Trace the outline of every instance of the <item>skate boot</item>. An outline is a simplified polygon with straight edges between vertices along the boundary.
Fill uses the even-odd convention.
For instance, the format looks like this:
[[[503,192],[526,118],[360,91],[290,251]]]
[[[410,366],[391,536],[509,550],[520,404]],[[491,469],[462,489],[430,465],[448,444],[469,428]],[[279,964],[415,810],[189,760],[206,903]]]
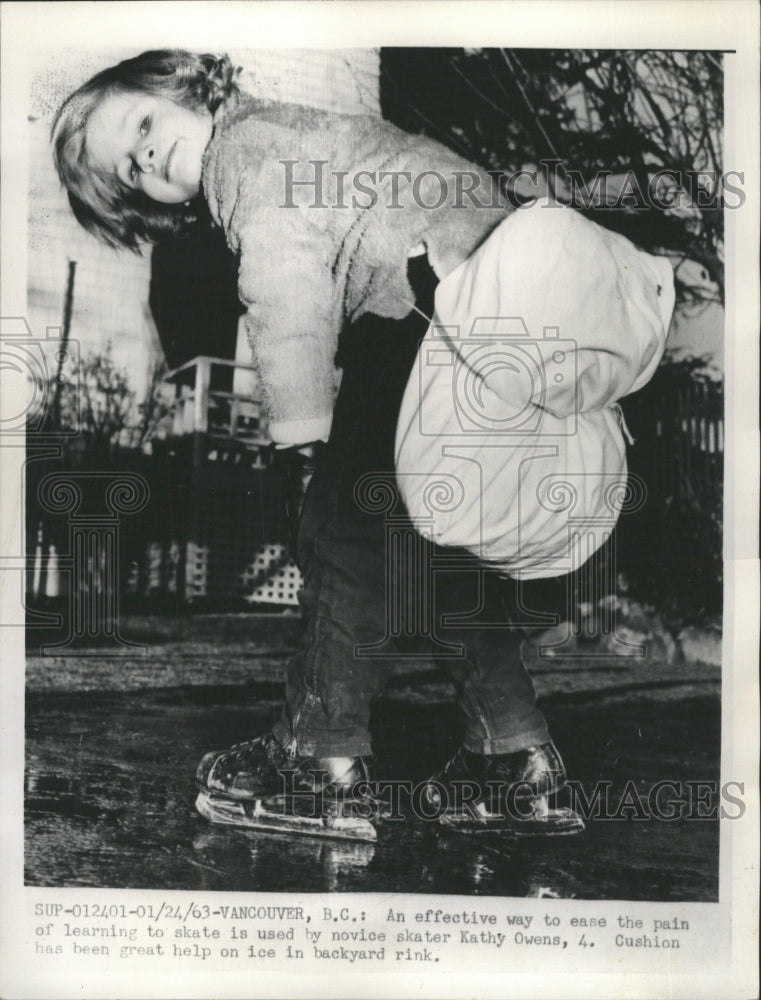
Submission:
[[[374,803],[370,795],[370,757],[335,757],[323,758],[303,756],[281,745],[269,732],[256,739],[238,744],[226,750],[210,752],[203,757],[197,768],[196,780],[199,790],[195,805],[199,813],[213,823],[261,830],[367,841],[374,841],[378,835],[370,819],[374,814]]]
[[[466,833],[503,833],[518,837],[531,837],[576,834],[584,829],[583,819],[571,808],[550,806],[551,799],[566,785],[566,771],[553,742],[512,753],[500,755],[483,755],[460,748],[444,767],[428,781],[423,795],[426,811],[439,811],[439,823],[446,829]]]

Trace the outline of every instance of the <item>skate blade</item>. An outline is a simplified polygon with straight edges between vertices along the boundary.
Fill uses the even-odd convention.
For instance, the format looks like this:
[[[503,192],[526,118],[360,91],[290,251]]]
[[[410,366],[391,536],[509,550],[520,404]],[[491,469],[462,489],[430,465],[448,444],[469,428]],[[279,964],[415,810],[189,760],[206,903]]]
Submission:
[[[285,833],[336,839],[372,842],[377,841],[377,832],[369,820],[342,816],[312,817],[277,811],[262,804],[229,799],[201,790],[196,800],[195,806],[200,815],[212,823],[274,833]]]
[[[440,817],[439,822],[442,827],[453,832],[475,835],[496,834],[518,838],[533,838],[576,835],[585,829],[583,818],[569,808],[550,809],[543,807],[533,816],[522,819],[487,813],[479,809],[471,813],[446,813]]]

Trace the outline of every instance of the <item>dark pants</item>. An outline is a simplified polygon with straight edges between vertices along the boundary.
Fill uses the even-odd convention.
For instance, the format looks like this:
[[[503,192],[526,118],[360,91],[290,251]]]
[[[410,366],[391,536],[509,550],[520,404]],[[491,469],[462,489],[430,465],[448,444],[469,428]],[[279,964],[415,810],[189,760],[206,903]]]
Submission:
[[[514,752],[549,740],[545,720],[536,708],[534,688],[520,658],[521,630],[510,626],[501,583],[464,553],[432,546],[414,531],[395,490],[394,435],[402,395],[428,322],[415,312],[399,322],[366,315],[345,332],[337,359],[344,371],[330,439],[308,490],[299,529],[298,560],[304,579],[301,601],[305,620],[304,638],[288,669],[285,712],[274,733],[282,743],[295,739],[299,753],[322,756],[353,756],[370,753],[369,713],[372,699],[380,693],[396,661],[405,656],[432,657],[446,667],[458,684],[465,725],[465,748],[487,754]],[[435,279],[424,257],[410,261],[410,277],[421,313],[431,316]],[[467,623],[446,623],[446,615],[470,618]]]

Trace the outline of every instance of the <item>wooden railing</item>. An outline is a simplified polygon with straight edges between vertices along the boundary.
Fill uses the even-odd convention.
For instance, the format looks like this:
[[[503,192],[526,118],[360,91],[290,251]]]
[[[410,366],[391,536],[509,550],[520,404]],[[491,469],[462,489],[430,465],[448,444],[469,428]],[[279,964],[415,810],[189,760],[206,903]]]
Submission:
[[[165,378],[165,382],[176,388],[170,434],[176,438],[189,434],[202,434],[220,442],[234,442],[249,449],[262,449],[270,444],[265,413],[260,396],[252,391],[236,391],[236,379],[240,379],[242,373],[250,373],[249,380],[255,384],[254,365],[208,356],[198,356],[172,371]]]

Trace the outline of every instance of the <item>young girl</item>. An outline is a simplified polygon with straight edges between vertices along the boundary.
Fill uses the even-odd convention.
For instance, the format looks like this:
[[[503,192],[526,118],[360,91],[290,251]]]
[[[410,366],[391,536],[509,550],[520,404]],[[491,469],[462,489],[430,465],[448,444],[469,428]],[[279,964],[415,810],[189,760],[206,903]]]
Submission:
[[[252,826],[299,825],[282,792],[317,792],[317,814],[303,823],[307,832],[342,833],[373,838],[374,830],[351,815],[359,781],[367,792],[371,774],[370,708],[397,658],[425,641],[457,680],[465,723],[462,746],[425,787],[428,814],[469,829],[487,824],[528,834],[569,833],[584,826],[569,809],[549,809],[547,798],[565,785],[565,773],[520,657],[519,600],[490,575],[462,554],[430,575],[438,551],[418,535],[416,560],[394,578],[387,556],[387,513],[408,526],[394,487],[394,435],[399,407],[420,341],[428,326],[436,283],[468,258],[508,213],[489,175],[429,138],[410,135],[377,117],[336,115],[252,98],[238,91],[229,59],[172,50],[143,53],[95,76],[65,101],[52,128],[56,165],[78,221],[107,244],[132,248],[182,234],[194,223],[201,196],[239,259],[239,292],[276,446],[288,473],[290,513],[299,520],[297,554],[303,577],[304,640],[288,668],[285,711],[273,731],[230,749],[206,754],[198,768],[198,810],[212,821]],[[435,597],[436,612],[394,628],[395,601],[422,590]],[[378,504],[379,486],[394,500]]]

